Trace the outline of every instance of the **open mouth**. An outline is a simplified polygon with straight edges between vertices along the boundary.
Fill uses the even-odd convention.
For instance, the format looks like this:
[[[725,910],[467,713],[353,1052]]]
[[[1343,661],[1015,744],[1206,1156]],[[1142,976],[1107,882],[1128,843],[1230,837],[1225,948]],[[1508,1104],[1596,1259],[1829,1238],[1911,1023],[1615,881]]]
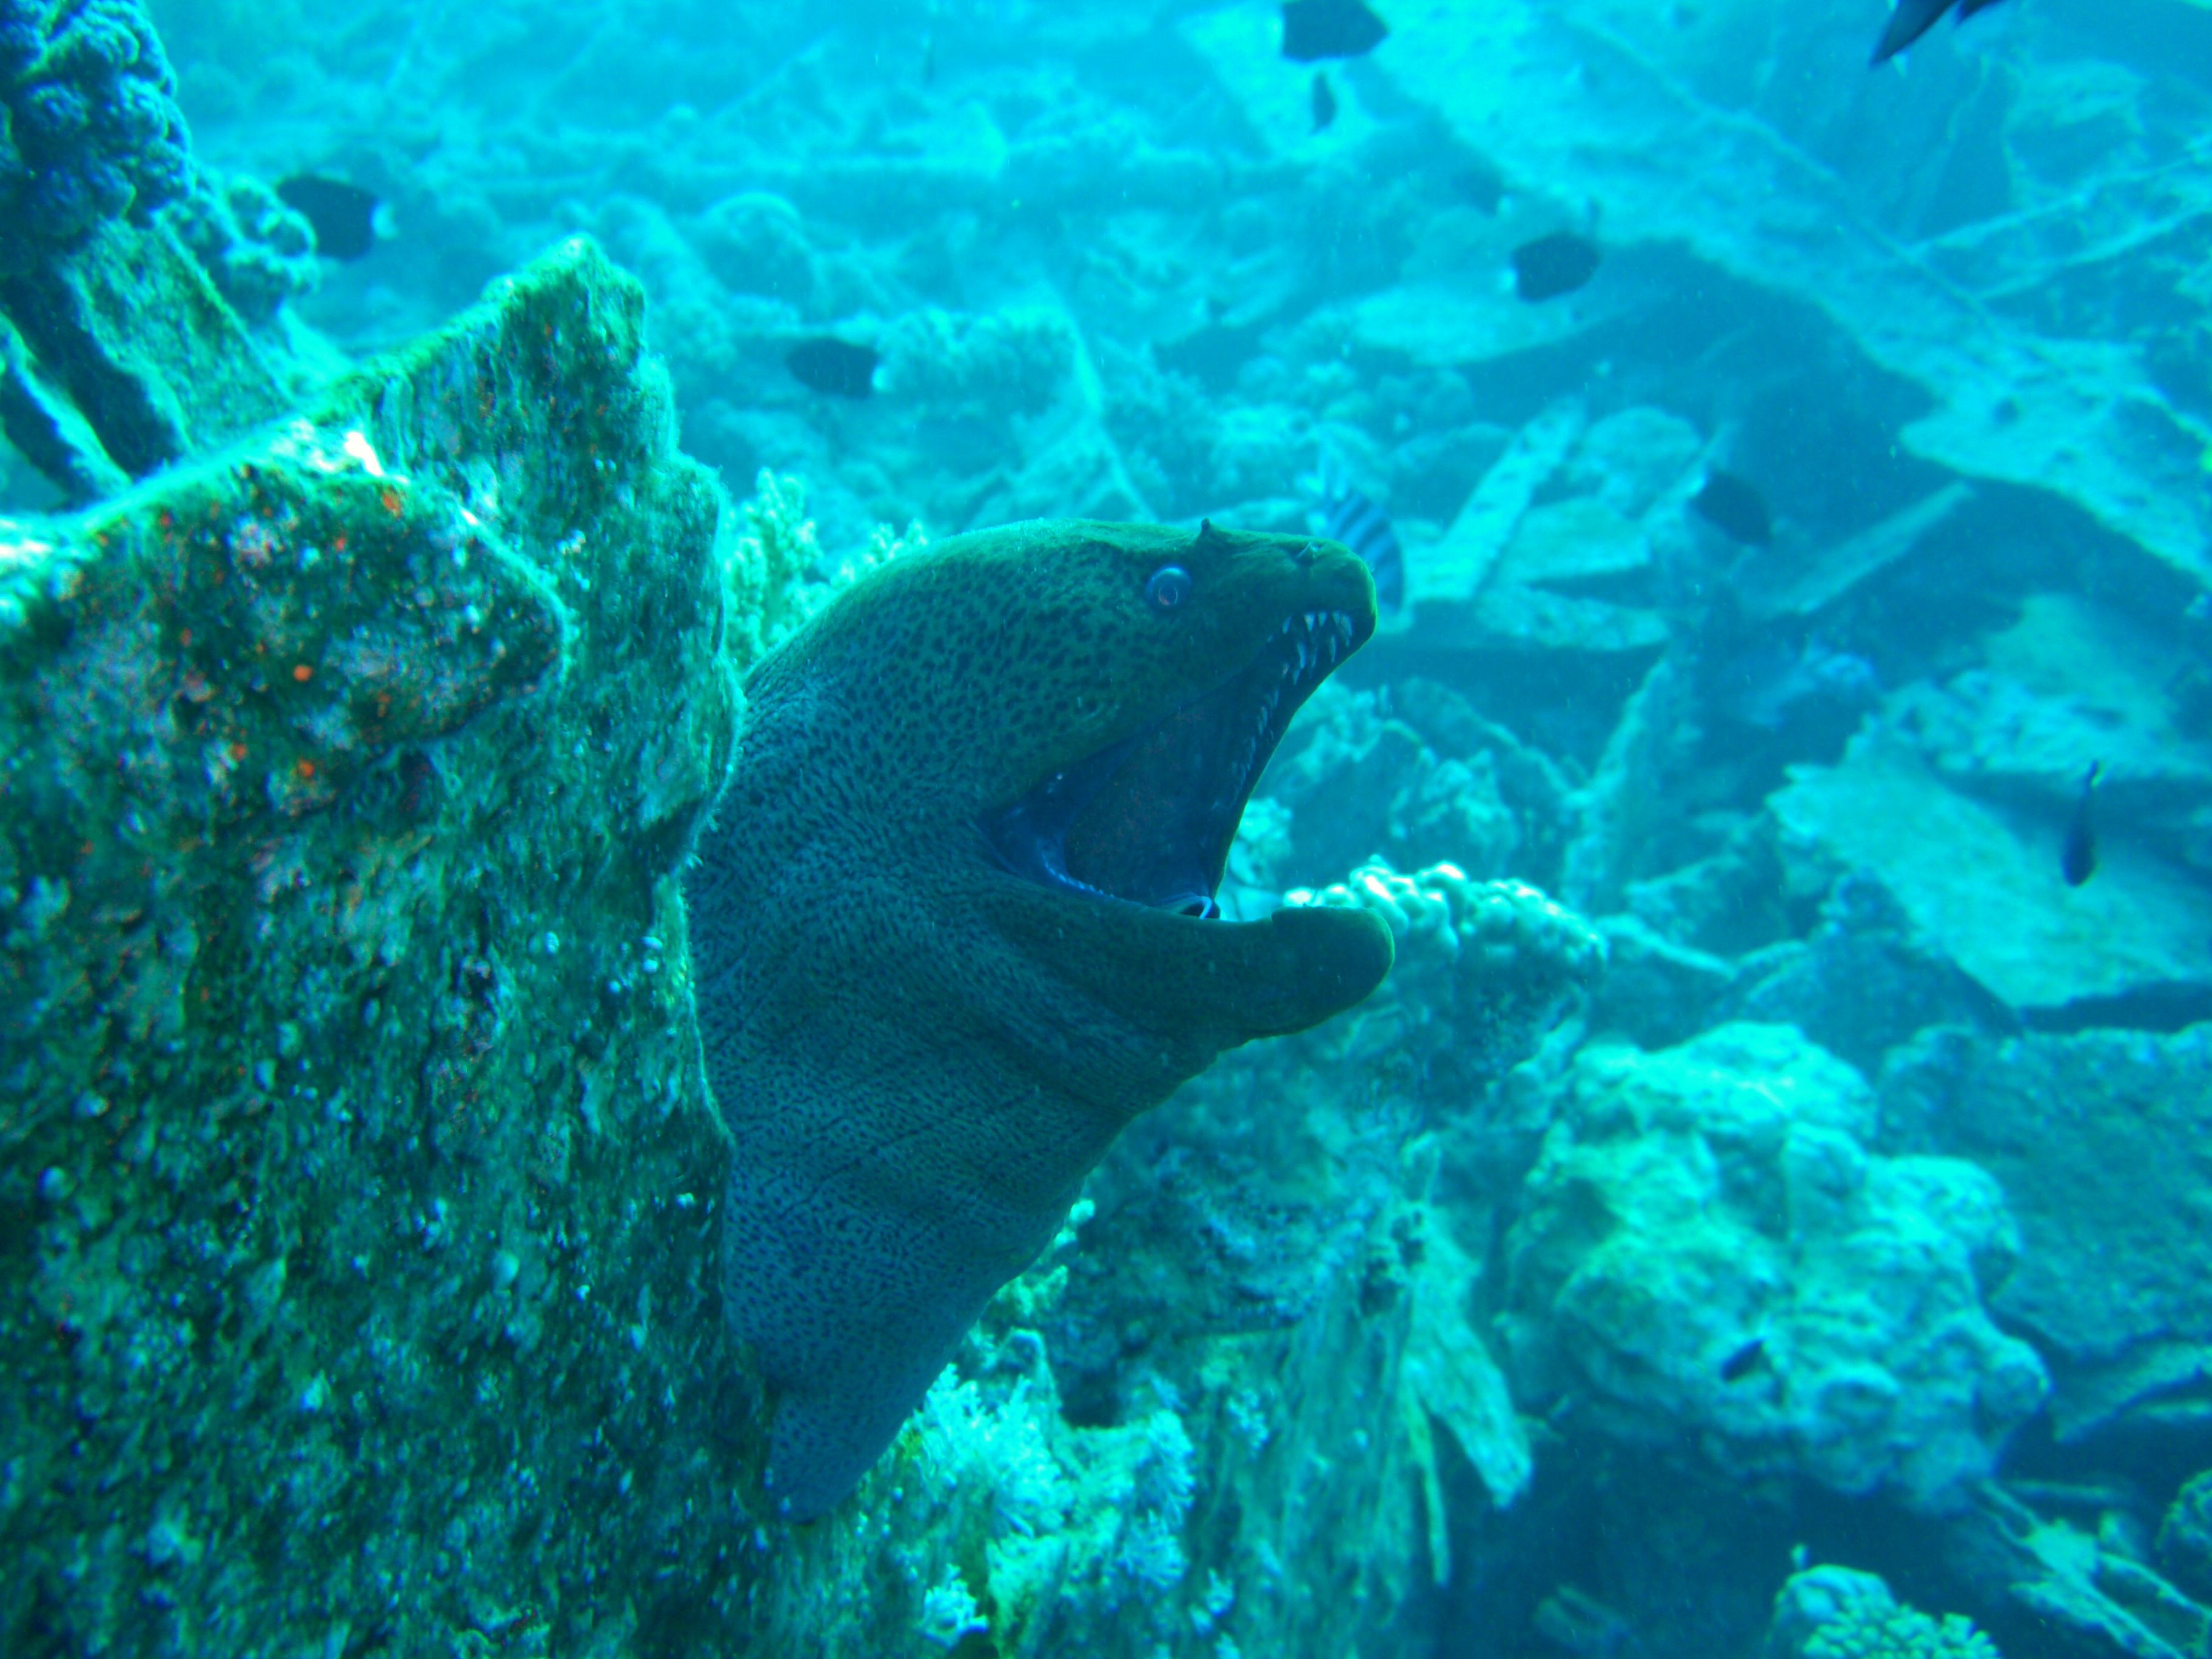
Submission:
[[[1372,624],[1337,611],[1309,611],[1287,618],[1244,668],[1150,726],[1050,775],[1018,801],[988,816],[981,826],[988,843],[1009,870],[1050,887],[1115,898],[1204,919],[1220,915],[1215,896],[1244,803],[1297,709],[1343,658],[1363,642]]]

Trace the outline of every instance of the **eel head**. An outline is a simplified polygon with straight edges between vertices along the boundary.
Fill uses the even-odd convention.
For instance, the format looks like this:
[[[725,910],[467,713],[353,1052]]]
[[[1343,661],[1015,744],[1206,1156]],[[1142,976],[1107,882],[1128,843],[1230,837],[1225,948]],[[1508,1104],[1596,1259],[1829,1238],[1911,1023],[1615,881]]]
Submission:
[[[1295,536],[1044,520],[961,536],[871,572],[759,665],[748,678],[744,759],[685,882],[706,1073],[733,1146],[722,1242],[726,1320],[777,1395],[768,1478],[786,1514],[803,1519],[834,1504],[889,1442],[992,1294],[1037,1255],[1121,1127],[1237,1042],[1305,1028],[1365,998],[1390,968],[1390,934],[1365,911],[1298,908],[1249,924],[1222,921],[1214,896],[1244,802],[1298,704],[1376,626],[1376,598],[1364,563],[1337,543]]]

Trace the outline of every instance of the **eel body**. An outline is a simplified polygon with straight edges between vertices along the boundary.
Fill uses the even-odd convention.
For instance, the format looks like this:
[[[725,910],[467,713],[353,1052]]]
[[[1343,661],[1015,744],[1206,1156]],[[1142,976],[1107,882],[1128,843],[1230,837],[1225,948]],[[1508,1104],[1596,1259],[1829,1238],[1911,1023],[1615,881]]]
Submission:
[[[1120,1128],[1236,1043],[1307,1027],[1367,996],[1390,967],[1389,933],[1364,911],[1297,908],[1251,924],[1217,921],[1212,900],[1243,804],[1295,707],[1375,626],[1374,587],[1360,559],[1333,541],[1217,531],[1054,520],[969,534],[899,558],[854,585],[749,675],[743,759],[685,880],[702,1054],[732,1158],[721,1223],[724,1314],[731,1336],[750,1347],[773,1398],[767,1485],[781,1514],[805,1521],[838,1502],[883,1451],[994,1291],[1039,1255]]]

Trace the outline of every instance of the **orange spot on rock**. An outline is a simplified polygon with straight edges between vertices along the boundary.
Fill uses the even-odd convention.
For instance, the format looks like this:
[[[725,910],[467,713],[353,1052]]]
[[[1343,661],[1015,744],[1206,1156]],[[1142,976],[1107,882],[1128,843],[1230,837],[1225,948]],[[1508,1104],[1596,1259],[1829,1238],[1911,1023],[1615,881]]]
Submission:
[[[312,779],[314,775],[316,769],[314,763],[311,759],[303,757],[295,761],[294,769],[295,775],[303,781]]]
[[[313,671],[310,665],[304,664],[296,664],[292,670],[292,677],[295,683],[305,684],[313,678]]]
[[[228,751],[228,757],[234,763],[242,762],[246,757],[248,751],[246,744],[241,742],[234,742],[229,747]]]
[[[379,500],[387,513],[396,517],[402,513],[402,504],[397,491],[387,487],[380,490]]]

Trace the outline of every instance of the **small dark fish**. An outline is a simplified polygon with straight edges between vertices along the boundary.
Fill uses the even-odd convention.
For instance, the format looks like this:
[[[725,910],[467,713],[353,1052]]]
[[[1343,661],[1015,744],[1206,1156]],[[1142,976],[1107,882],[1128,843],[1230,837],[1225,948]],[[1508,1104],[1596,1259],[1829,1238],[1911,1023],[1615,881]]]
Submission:
[[[1359,0],[1287,0],[1281,7],[1283,27],[1282,56],[1292,61],[1307,64],[1329,58],[1358,57],[1370,52],[1389,34],[1387,23]]]
[[[1332,124],[1338,112],[1338,103],[1324,72],[1316,71],[1312,82],[1311,102],[1314,131],[1319,132]]]
[[[1740,543],[1761,548],[1771,545],[1773,533],[1771,519],[1765,500],[1753,486],[1738,476],[1714,467],[1709,471],[1701,489],[1689,499],[1688,505],[1703,518]]]
[[[1398,611],[1404,600],[1404,564],[1402,550],[1389,516],[1382,507],[1353,488],[1324,459],[1319,482],[1319,507],[1309,520],[1314,530],[1353,551],[1367,563],[1375,583],[1378,605],[1386,615]]]
[[[1763,1367],[1765,1362],[1764,1336],[1753,1338],[1732,1352],[1722,1364],[1719,1375],[1723,1382],[1732,1383],[1741,1381]]]
[[[1899,0],[1870,60],[1877,67],[1923,36],[1947,11],[1953,9],[1954,0]],[[1997,0],[1955,0],[1957,16],[1960,21],[1994,3]]]
[[[1515,247],[1511,254],[1517,295],[1525,301],[1537,303],[1575,291],[1589,283],[1600,264],[1601,252],[1594,243],[1572,232],[1558,232]]]
[[[859,399],[869,397],[873,390],[873,374],[880,357],[872,347],[854,344],[830,337],[818,337],[804,341],[790,349],[786,357],[787,366],[793,376],[813,391]]]
[[[2097,850],[2094,807],[2094,791],[2101,772],[2101,762],[2093,763],[2083,779],[2062,850],[2061,865],[2062,874],[2069,887],[2079,888],[2090,879],[2097,869]]]
[[[313,233],[318,253],[337,259],[352,260],[364,257],[375,246],[378,199],[374,193],[342,180],[311,174],[300,174],[282,180],[274,188],[280,200],[307,220]]]

